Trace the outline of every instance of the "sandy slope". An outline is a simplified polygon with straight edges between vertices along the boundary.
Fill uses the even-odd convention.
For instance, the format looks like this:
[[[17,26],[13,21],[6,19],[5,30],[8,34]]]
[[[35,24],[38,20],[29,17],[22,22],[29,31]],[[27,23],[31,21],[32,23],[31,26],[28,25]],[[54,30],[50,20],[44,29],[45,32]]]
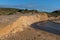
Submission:
[[[16,30],[14,29],[16,28],[20,31],[24,30],[23,29],[23,28],[27,28],[28,25],[30,25],[35,22],[47,20],[48,18],[46,14],[44,12],[44,15],[40,14],[28,15],[19,16],[17,19],[15,18],[17,20],[13,21],[11,21],[13,22],[0,30],[0,36],[6,35],[7,34],[13,30]],[[15,31],[11,32],[13,33]],[[18,15],[17,14],[17,16],[18,16]],[[10,17],[11,17],[11,16],[10,15]],[[14,20],[14,17],[13,18]],[[20,28],[20,29],[19,30],[19,28]]]
[[[39,29],[37,29],[38,28],[38,26],[41,26],[41,25],[37,25],[38,23],[36,24],[37,25],[36,27],[37,27],[36,29],[30,26],[28,26],[29,28],[25,28],[24,31],[21,32],[17,32],[13,34],[9,34],[8,36],[6,35],[5,38],[3,38],[2,40],[60,40],[60,36],[59,35],[56,35],[52,33],[46,32],[47,31],[39,30]],[[50,23],[47,23],[47,22],[43,22],[42,27],[44,25],[44,27],[48,26],[48,25],[52,25]],[[50,29],[52,31],[53,29]],[[41,24],[39,23],[39,24]],[[47,25],[47,24],[49,24]],[[45,25],[46,25],[46,26]],[[49,29],[49,28],[48,28]]]
[[[51,26],[52,27],[52,26],[55,26],[56,27],[55,25],[58,25],[53,23],[52,24],[50,22],[48,23],[47,22],[41,22],[41,21],[45,21],[48,20],[48,16],[46,14],[21,15],[21,16],[20,15],[15,15],[15,16],[13,15],[12,16],[10,15],[10,16],[5,16],[5,17],[2,16],[2,18],[6,18],[6,19],[4,19],[5,20],[7,19],[7,20],[9,20],[9,21],[3,21],[1,22],[3,24],[3,23],[7,23],[5,25],[3,25],[3,28],[0,29],[0,36],[3,36],[0,38],[1,40],[60,40],[60,36],[59,35],[55,35],[54,33],[50,33],[39,29],[35,29],[35,28],[33,28],[33,27],[36,27],[39,28],[39,27],[43,27],[45,28],[49,26],[50,27]],[[36,24],[32,27],[31,25],[35,23],[37,23],[37,24]],[[37,22],[41,22],[41,23],[37,23]],[[49,30],[51,30],[52,31],[53,29],[51,30],[51,28]],[[10,23],[8,24],[8,23]],[[40,26],[38,27],[38,26]],[[0,17],[1,18],[1,17]],[[6,26],[5,25],[6,25]],[[5,26],[5,27],[4,26]],[[59,26],[58,26],[59,27]],[[48,29],[48,28],[47,28]]]

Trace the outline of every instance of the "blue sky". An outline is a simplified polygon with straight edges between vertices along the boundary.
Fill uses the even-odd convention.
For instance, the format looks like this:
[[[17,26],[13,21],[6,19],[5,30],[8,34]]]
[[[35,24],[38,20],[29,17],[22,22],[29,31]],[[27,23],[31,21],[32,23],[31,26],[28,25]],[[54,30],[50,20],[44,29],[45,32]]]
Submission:
[[[59,10],[60,8],[60,0],[0,0],[0,5],[3,7],[11,7],[18,8],[22,8],[27,9],[25,8],[30,9],[36,9],[40,11],[44,11],[51,12],[49,11]]]

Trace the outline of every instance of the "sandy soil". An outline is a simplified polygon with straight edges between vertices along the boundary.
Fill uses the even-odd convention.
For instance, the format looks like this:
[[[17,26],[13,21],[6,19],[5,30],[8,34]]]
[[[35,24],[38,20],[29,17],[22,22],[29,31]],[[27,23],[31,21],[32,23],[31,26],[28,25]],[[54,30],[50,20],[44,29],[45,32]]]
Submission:
[[[1,26],[0,29],[6,28],[7,27],[8,29],[5,29],[10,31],[11,29],[10,28],[14,28],[13,31],[14,32],[14,30],[18,32],[12,33],[12,31],[11,32],[9,32],[9,34],[2,37],[0,37],[1,40],[60,40],[60,29],[59,28],[60,28],[60,24],[55,24],[56,23],[50,22],[50,21],[46,21],[48,18],[46,15],[44,16],[44,15],[32,15],[30,16],[29,15],[27,16],[26,14],[25,16],[20,16],[20,15],[9,15],[9,16],[6,15],[6,16],[0,16],[0,19],[1,21],[0,21],[0,24]],[[21,30],[21,26],[24,30],[20,32],[19,30]],[[9,24],[11,24],[11,26],[9,26]],[[2,34],[1,30],[0,31],[1,34]],[[42,22],[41,20],[43,20]],[[15,26],[16,28],[14,28]],[[3,32],[4,34],[5,32]],[[8,24],[8,27],[7,24]],[[8,32],[8,31],[5,31]],[[28,27],[26,28],[26,27]],[[18,30],[18,29],[20,29]],[[43,16],[43,17],[42,16]],[[3,21],[2,21],[3,20]],[[45,21],[44,21],[45,20]],[[2,26],[3,25],[3,26]],[[16,29],[16,30],[15,29]],[[58,29],[58,30],[57,30]],[[3,30],[4,31],[4,30]]]
[[[7,26],[8,25],[12,23],[17,20],[19,16],[17,15],[0,15],[0,29]]]
[[[53,22],[58,23],[60,23],[60,19],[55,19],[57,20],[53,20]]]
[[[28,28],[28,29],[23,30],[25,31],[14,33],[16,34],[11,34],[8,36],[4,36],[6,37],[1,39],[3,40],[60,40],[60,36],[55,34],[51,33],[45,31],[32,28]]]

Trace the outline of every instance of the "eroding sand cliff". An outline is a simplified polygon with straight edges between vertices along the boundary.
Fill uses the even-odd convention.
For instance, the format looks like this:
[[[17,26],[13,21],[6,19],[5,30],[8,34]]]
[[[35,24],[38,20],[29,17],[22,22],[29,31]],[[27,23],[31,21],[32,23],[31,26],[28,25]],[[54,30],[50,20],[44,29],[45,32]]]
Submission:
[[[15,20],[17,21],[15,21],[11,24],[8,25],[0,30],[0,36],[6,35],[10,33],[16,33],[18,31],[24,31],[24,28],[28,28],[28,26],[35,22],[44,21],[48,20],[48,17],[46,13],[42,13],[44,14],[40,14],[28,15],[24,15],[17,17],[19,18]]]

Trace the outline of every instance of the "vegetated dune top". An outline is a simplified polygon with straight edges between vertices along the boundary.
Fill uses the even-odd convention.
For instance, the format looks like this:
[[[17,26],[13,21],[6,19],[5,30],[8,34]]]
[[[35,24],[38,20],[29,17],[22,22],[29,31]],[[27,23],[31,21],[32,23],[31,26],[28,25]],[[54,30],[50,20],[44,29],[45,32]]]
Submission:
[[[30,25],[35,22],[34,22],[45,21],[45,20],[48,20],[48,17],[46,13],[42,13],[42,14],[34,14],[34,15],[22,15],[20,16],[20,15],[9,15],[9,16],[0,16],[0,18],[2,18],[1,20],[3,19],[3,21],[1,22],[0,23],[3,24],[4,27],[2,29],[0,29],[0,34],[2,36],[2,35],[5,35],[9,33],[12,31],[12,33],[15,33],[17,30],[19,31],[20,30],[21,31],[21,28],[23,30],[23,28],[27,28],[28,25]],[[14,32],[12,30],[14,29],[15,30]],[[5,26],[5,25],[7,25]],[[4,18],[4,19],[3,19]],[[16,30],[15,29],[16,29]]]

